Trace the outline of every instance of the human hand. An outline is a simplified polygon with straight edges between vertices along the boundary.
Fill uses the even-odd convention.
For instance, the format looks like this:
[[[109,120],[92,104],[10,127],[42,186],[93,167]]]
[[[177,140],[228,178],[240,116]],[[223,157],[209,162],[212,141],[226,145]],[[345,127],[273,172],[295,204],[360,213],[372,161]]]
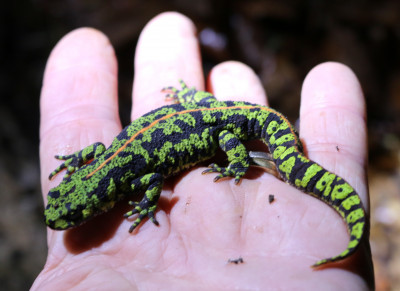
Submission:
[[[157,227],[149,220],[145,220],[133,234],[127,233],[132,221],[123,219],[122,215],[130,209],[125,200],[117,204],[115,208],[79,227],[66,231],[47,230],[49,251],[46,265],[33,285],[32,290],[61,289],[151,289],[191,290],[202,289],[325,289],[356,290],[371,287],[372,266],[367,237],[357,253],[340,266],[317,271],[309,267],[318,260],[338,254],[346,248],[349,237],[344,223],[334,210],[322,202],[301,192],[268,174],[257,173],[244,178],[239,186],[229,179],[213,183],[213,174],[201,175],[203,169],[197,168],[170,180],[165,187],[155,215],[161,226]],[[91,29],[80,29],[65,36],[54,49],[47,64],[41,98],[41,171],[44,199],[49,189],[57,185],[62,175],[57,176],[52,182],[47,180],[48,174],[60,164],[53,155],[71,153],[100,140],[108,146],[121,129],[117,106],[117,67],[113,49],[103,34]],[[366,144],[365,107],[361,90],[354,74],[342,64],[326,63],[315,68],[308,75],[303,86],[300,116],[300,134],[307,150],[308,157],[347,180],[359,193],[364,205],[368,209],[367,189],[365,176]],[[138,43],[135,61],[132,119],[162,105],[163,96],[159,89],[171,85],[178,86],[177,80],[181,78],[189,85],[201,90],[205,89],[198,45],[192,23],[177,13],[164,13],[152,20],[145,28]],[[207,88],[220,100],[244,100],[265,105],[267,101],[261,83],[252,71],[241,63],[229,62],[218,66],[211,72]],[[227,263],[229,259],[236,259],[240,257],[245,261],[240,264]],[[277,200],[270,205],[267,198],[272,192]]]

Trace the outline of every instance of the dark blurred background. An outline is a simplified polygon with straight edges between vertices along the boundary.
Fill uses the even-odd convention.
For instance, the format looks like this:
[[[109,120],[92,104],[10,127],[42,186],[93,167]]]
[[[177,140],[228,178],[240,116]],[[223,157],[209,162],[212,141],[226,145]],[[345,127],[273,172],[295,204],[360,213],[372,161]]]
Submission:
[[[102,30],[111,40],[119,61],[119,88],[122,120],[125,126],[129,121],[130,99],[133,74],[133,55],[140,31],[148,21],[160,12],[174,10],[185,14],[195,22],[199,32],[205,72],[220,62],[233,59],[241,61],[252,67],[260,77],[269,95],[270,105],[287,115],[291,121],[297,121],[301,84],[309,70],[323,61],[339,61],[351,67],[360,79],[368,107],[369,153],[369,177],[372,207],[371,243],[374,259],[377,290],[400,290],[400,181],[399,177],[400,141],[400,59],[399,55],[400,29],[400,0],[375,1],[261,0],[204,0],[200,1],[180,0],[171,1],[153,0],[142,1],[136,0],[71,0],[67,1],[51,0],[3,1],[0,10],[0,50],[0,137],[1,141],[0,162],[0,290],[27,290],[44,265],[46,254],[46,234],[42,216],[43,206],[40,192],[38,155],[39,97],[45,62],[52,48],[63,35],[78,27],[89,26]]]

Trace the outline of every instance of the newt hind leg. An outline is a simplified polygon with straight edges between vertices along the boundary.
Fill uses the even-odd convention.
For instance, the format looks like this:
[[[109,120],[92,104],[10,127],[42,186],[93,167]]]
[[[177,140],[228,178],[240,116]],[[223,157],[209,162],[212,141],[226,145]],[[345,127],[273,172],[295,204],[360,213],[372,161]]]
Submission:
[[[167,93],[166,100],[170,101],[171,100],[175,103],[201,102],[209,102],[216,101],[216,99],[211,93],[203,91],[199,91],[194,87],[189,88],[183,80],[179,80],[181,86],[181,90],[178,89],[172,86],[166,87],[162,89],[162,93],[163,92]]]
[[[235,183],[238,184],[247,171],[250,165],[250,159],[247,151],[244,145],[240,141],[234,134],[227,130],[223,130],[219,135],[219,144],[221,149],[227,154],[229,163],[228,167],[221,167],[214,163],[208,166],[210,167],[204,171],[203,170],[203,174],[216,172],[220,174],[214,178],[214,182],[215,182],[222,178],[227,177],[235,177]]]

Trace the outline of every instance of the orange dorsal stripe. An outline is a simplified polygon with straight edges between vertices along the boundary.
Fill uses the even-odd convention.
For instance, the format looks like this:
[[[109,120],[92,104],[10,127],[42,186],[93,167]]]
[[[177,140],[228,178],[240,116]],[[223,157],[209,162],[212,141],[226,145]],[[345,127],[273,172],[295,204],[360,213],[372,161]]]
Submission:
[[[103,162],[94,170],[85,177],[89,178],[101,169],[111,160],[127,147],[130,143],[134,141],[139,134],[143,133],[154,126],[161,121],[177,115],[200,111],[224,110],[229,109],[247,109],[258,108],[261,110],[271,112],[277,115],[287,123],[290,124],[290,123],[285,116],[271,108],[251,105],[245,105],[241,106],[228,106],[224,107],[204,108],[190,109],[182,111],[171,113],[164,116],[154,121],[147,126],[143,128],[137,132],[128,140],[112,155]],[[295,133],[289,125],[290,131],[297,137]]]

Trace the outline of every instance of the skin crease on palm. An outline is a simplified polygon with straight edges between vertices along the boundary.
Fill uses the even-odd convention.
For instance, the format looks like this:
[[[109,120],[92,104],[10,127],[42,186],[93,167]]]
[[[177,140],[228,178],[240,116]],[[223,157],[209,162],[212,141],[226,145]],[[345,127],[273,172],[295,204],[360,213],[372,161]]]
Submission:
[[[367,235],[357,253],[346,261],[321,270],[313,270],[310,266],[318,260],[338,254],[347,246],[349,237],[345,224],[337,213],[326,204],[297,190],[267,173],[254,169],[236,186],[232,178],[213,183],[214,174],[200,175],[204,168],[198,167],[167,180],[156,213],[159,226],[146,219],[131,235],[128,231],[133,219],[126,220],[121,217],[129,208],[125,199],[109,212],[93,219],[81,226],[67,231],[55,231],[48,229],[48,258],[45,266],[32,286],[32,290],[211,290],[367,290],[373,288],[372,264]],[[121,129],[117,106],[117,61],[109,40],[101,32],[87,28],[82,28],[69,33],[56,45],[49,58],[45,71],[41,99],[40,157],[44,202],[48,191],[60,182],[62,175],[58,175],[51,182],[47,180],[48,174],[60,164],[53,155],[71,153],[99,140],[108,146]],[[183,79],[190,86],[213,92],[219,100],[243,100],[266,105],[267,99],[259,79],[251,69],[239,62],[227,62],[214,67],[205,88],[198,43],[194,26],[190,20],[178,13],[163,13],[151,20],[141,34],[135,56],[135,78],[133,84],[133,100],[132,119],[167,103],[160,89],[166,86],[179,86],[178,79]],[[308,157],[347,180],[358,191],[368,214],[369,210],[366,181],[366,122],[364,97],[357,79],[350,69],[338,63],[324,63],[311,70],[304,82],[301,94],[300,133]],[[243,258],[243,264],[231,264],[227,260]],[[268,198],[271,193],[276,197],[274,203],[269,205]]]

